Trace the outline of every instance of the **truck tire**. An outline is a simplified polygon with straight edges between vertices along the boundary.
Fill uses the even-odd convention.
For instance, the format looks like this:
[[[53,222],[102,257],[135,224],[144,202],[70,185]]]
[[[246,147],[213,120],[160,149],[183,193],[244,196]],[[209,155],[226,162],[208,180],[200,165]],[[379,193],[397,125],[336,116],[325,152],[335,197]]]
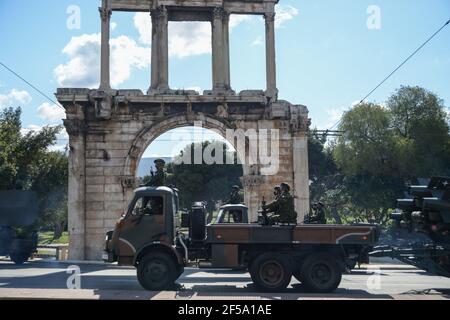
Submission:
[[[150,253],[144,256],[139,262],[137,268],[137,277],[140,284],[144,289],[151,291],[159,291],[173,288],[179,273],[175,262],[168,254],[156,252],[154,253]]]
[[[258,290],[266,292],[279,292],[285,290],[291,281],[292,275],[292,270],[291,265],[286,257],[277,253],[266,253],[259,256],[251,263],[250,272],[251,277],[254,284]]]
[[[331,293],[337,289],[342,279],[342,272],[339,267],[334,256],[327,253],[320,253],[316,254],[312,254],[306,258],[302,265],[299,279],[308,291],[316,293]]]

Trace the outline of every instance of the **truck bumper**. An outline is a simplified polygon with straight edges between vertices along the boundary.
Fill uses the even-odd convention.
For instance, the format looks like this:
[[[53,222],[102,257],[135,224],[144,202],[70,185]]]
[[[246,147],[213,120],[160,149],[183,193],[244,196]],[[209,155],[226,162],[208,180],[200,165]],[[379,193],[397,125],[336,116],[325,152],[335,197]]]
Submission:
[[[114,255],[112,253],[105,251],[102,254],[102,260],[106,263],[114,263],[115,261]]]
[[[112,249],[112,240],[113,232],[108,232],[106,235],[104,250],[102,254],[102,260],[107,263],[113,263],[117,261],[117,259]]]

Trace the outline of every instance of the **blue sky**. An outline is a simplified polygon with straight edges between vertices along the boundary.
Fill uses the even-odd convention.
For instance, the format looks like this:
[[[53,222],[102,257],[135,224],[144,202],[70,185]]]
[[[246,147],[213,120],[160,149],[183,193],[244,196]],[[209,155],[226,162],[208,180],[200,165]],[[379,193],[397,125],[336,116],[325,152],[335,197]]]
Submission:
[[[281,0],[278,10],[277,47],[278,85],[281,99],[308,106],[315,126],[326,129],[336,122],[341,114],[367,93],[425,40],[450,18],[450,1],[446,0],[357,0],[303,0]],[[58,86],[82,86],[93,87],[97,84],[99,16],[97,8],[100,2],[95,0],[0,0],[0,33],[1,37],[0,60],[52,97]],[[114,54],[113,79],[116,88],[148,88],[150,76],[149,21],[145,14],[136,16],[132,13],[113,13],[112,45]],[[370,97],[370,101],[383,102],[401,85],[420,85],[436,93],[449,105],[450,95],[450,26],[444,30],[402,69]],[[209,25],[171,23],[170,83],[172,87],[209,89],[211,81],[211,59],[208,41]],[[263,89],[265,85],[264,24],[262,18],[234,18],[231,34],[231,67],[233,88],[238,91],[245,89]],[[61,111],[6,71],[0,67],[0,107],[22,105],[24,128],[38,128],[43,125],[60,123]],[[81,9],[81,29],[67,29],[68,8],[74,5]],[[368,29],[367,22],[371,15],[367,10],[373,4],[380,9],[381,25],[380,29]],[[166,155],[171,151],[166,136],[152,146],[152,153]]]

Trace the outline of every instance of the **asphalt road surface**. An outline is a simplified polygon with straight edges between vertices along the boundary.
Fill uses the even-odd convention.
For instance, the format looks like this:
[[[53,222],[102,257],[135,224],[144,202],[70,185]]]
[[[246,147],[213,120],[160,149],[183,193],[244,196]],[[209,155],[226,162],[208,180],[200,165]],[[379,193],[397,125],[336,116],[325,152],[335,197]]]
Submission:
[[[262,294],[255,291],[249,275],[238,271],[214,270],[203,270],[188,268],[178,281],[179,290],[171,292],[146,292],[139,285],[136,279],[136,271],[132,268],[118,267],[113,265],[91,264],[80,263],[77,267],[68,270],[71,265],[66,263],[39,261],[17,266],[4,259],[0,259],[0,298],[13,299],[19,298],[32,299],[191,299],[236,299],[240,300],[251,299],[405,299],[450,299],[450,279],[435,276],[399,262],[384,259],[373,261],[371,265],[354,270],[351,274],[344,275],[339,289],[333,294],[321,295],[307,294],[299,283],[294,280],[285,292],[274,294]],[[80,289],[69,290],[68,287],[76,287]]]

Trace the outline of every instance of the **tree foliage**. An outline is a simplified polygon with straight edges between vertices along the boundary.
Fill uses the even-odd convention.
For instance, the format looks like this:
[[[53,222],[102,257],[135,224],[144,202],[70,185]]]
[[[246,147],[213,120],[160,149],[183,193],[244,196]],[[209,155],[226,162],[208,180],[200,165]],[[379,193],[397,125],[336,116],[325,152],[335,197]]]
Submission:
[[[37,191],[40,203],[40,226],[51,226],[55,228],[63,226],[67,220],[67,192],[68,166],[66,154],[49,151],[49,147],[55,144],[57,134],[62,130],[61,126],[52,127],[48,126],[37,132],[31,131],[24,133],[22,129],[21,116],[21,109],[7,108],[0,113],[0,190],[9,190],[20,189]]]
[[[316,181],[326,181],[322,196],[316,195],[326,203],[331,211],[336,210],[346,220],[364,221],[387,222],[390,210],[395,207],[395,200],[403,196],[406,185],[416,182],[417,178],[426,178],[435,175],[450,175],[450,139],[447,112],[442,100],[434,94],[422,88],[416,87],[401,87],[388,100],[385,106],[372,103],[359,104],[343,115],[339,129],[344,134],[333,144],[329,144],[320,152],[313,151],[318,141],[311,141],[310,153],[321,160],[309,159],[320,163],[329,160],[330,151],[337,168],[335,172],[322,172]],[[313,169],[316,170],[321,167],[313,164]],[[313,171],[312,178],[318,174]]]
[[[229,156],[235,159],[235,155],[227,147],[223,142],[208,141],[203,143],[196,143],[187,146],[178,157],[176,162],[169,165],[168,171],[173,173],[172,180],[176,187],[182,190],[180,197],[181,206],[189,208],[194,201],[208,201],[208,209],[213,210],[217,202],[227,200],[231,191],[232,185],[241,185],[240,178],[243,174],[242,166],[234,161],[234,164],[226,164],[226,157]],[[202,164],[195,164],[194,153],[195,148],[201,149],[204,153],[205,149],[212,150],[211,155],[216,156],[215,152],[220,152],[216,155],[220,158],[223,153],[223,163],[207,164],[203,158]],[[190,162],[186,163],[181,163],[181,159],[188,159],[190,155]]]

